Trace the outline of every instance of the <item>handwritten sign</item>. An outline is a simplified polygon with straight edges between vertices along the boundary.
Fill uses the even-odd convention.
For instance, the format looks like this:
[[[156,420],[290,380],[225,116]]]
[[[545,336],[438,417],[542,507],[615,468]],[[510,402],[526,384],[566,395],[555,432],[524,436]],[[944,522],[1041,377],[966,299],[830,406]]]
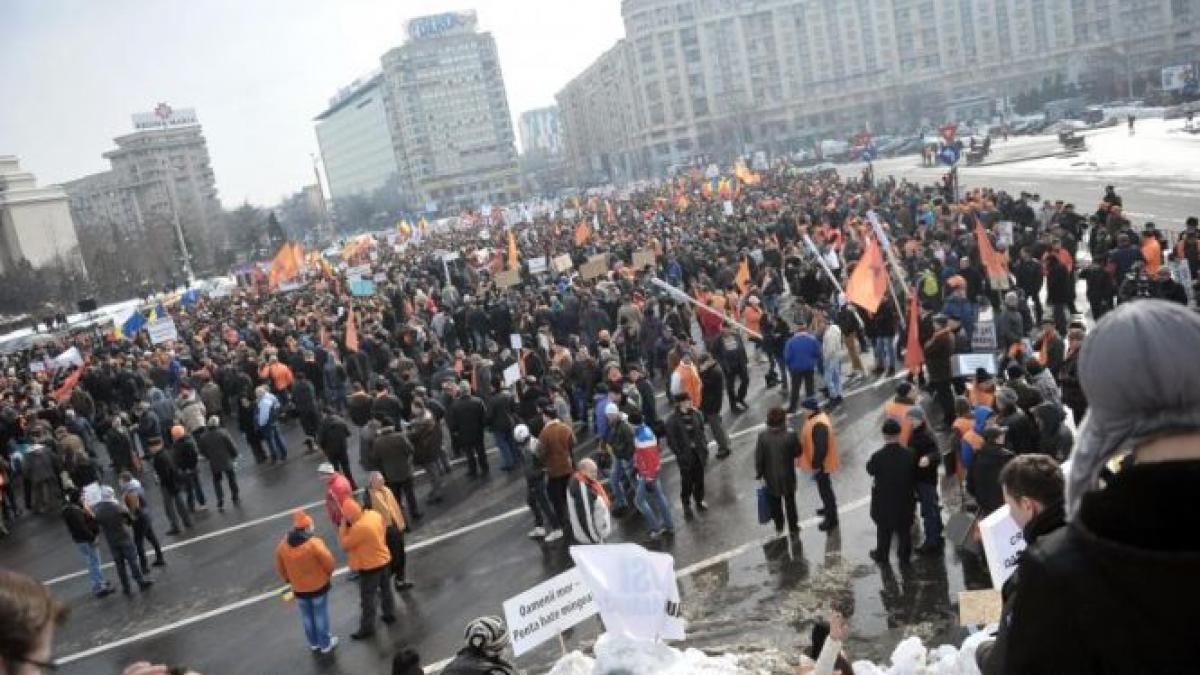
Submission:
[[[654,267],[656,260],[654,252],[649,249],[641,249],[633,252],[632,261],[632,265],[635,270],[642,270],[648,267]]]
[[[584,280],[587,280],[604,276],[608,269],[608,261],[607,254],[600,254],[589,259],[580,269],[580,274]]]
[[[1016,568],[1019,554],[1026,546],[1021,528],[1011,516],[1008,506],[1004,505],[979,522],[981,541],[987,561],[990,576],[995,589],[1000,589]]]
[[[537,274],[546,272],[548,267],[546,257],[542,256],[528,259],[528,267],[530,274]]]
[[[584,584],[577,568],[573,568],[504,601],[502,606],[511,637],[514,655],[519,656],[597,613],[598,609],[591,593]]]
[[[571,256],[568,254],[563,254],[553,258],[553,267],[556,272],[562,273],[573,268],[573,262]]]
[[[996,329],[994,321],[990,319],[981,319],[977,321],[972,338],[972,351],[977,352],[991,352],[997,349],[997,340]]]
[[[497,287],[503,289],[515,286],[521,281],[518,270],[507,270],[495,274],[494,279]]]

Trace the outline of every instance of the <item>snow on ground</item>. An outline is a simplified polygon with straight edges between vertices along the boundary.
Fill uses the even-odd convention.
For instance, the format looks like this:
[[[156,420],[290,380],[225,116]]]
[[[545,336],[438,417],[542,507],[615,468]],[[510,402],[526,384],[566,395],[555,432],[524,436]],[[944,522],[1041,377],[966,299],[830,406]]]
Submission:
[[[756,675],[781,672],[795,672],[793,664],[801,659],[787,660],[786,655],[765,653],[709,655],[695,649],[680,650],[662,643],[632,640],[603,634],[595,643],[593,658],[577,650],[561,658],[550,671],[548,675],[605,675],[611,673],[630,675]],[[854,675],[980,675],[974,659],[976,647],[989,636],[985,630],[967,637],[960,648],[945,644],[929,650],[918,637],[909,637],[898,644],[891,654],[890,664],[878,665],[866,660],[853,662]],[[802,665],[811,665],[811,661],[803,660]]]

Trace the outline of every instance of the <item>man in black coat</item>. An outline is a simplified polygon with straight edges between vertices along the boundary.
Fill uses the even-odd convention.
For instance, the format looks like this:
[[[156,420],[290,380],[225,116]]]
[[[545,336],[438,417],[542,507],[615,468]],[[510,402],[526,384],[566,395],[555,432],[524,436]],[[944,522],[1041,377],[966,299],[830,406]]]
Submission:
[[[979,506],[979,517],[985,517],[1003,505],[1004,501],[999,481],[1000,471],[1015,456],[1004,447],[1006,429],[998,426],[988,426],[980,433],[985,443],[974,456],[967,477],[967,491],[976,501]]]
[[[714,354],[725,375],[725,384],[731,410],[738,412],[748,409],[745,399],[749,388],[748,359],[743,338],[740,333],[733,330],[726,323],[714,345]]]
[[[939,446],[929,427],[924,410],[920,405],[915,405],[906,412],[906,416],[912,426],[909,445],[916,463],[915,483],[916,495],[919,502],[925,540],[918,549],[918,553],[936,553],[942,550],[943,543],[942,534],[943,525],[941,519],[938,489],[938,468],[941,458]]]
[[[420,519],[422,515],[418,506],[414,488],[414,472],[413,467],[414,447],[402,431],[389,422],[380,431],[372,446],[381,472],[388,487],[397,498],[402,494],[406,504],[409,516],[413,519]]]
[[[1000,482],[1005,501],[1010,508],[1010,514],[1021,528],[1027,550],[1037,544],[1038,540],[1065,526],[1064,477],[1058,464],[1049,456],[1041,454],[1029,454],[1014,458],[1000,473]],[[1007,655],[1009,651],[1019,652],[1023,646],[1011,643],[1010,634],[1014,609],[1018,604],[1019,580],[1024,552],[1017,557],[1017,568],[1003,585],[1002,594],[1004,604],[995,640],[982,643],[976,653],[976,661],[983,675],[1001,675],[1007,672]]]
[[[164,507],[170,527],[166,534],[171,535],[180,535],[179,521],[181,518],[185,527],[192,528],[192,522],[190,513],[186,508],[182,493],[183,491],[182,478],[169,452],[165,450],[161,438],[156,438],[148,446],[152,462],[162,494]]]
[[[451,444],[457,454],[465,453],[468,465],[468,476],[475,477],[481,474],[485,476],[490,472],[484,448],[484,432],[487,418],[484,403],[457,385],[447,384],[453,398],[446,411],[446,421],[451,437]]]
[[[866,465],[867,471],[874,479],[871,495],[870,514],[877,527],[877,547],[869,553],[871,558],[880,563],[887,564],[893,533],[898,537],[898,559],[903,564],[908,564],[912,549],[911,536],[916,486],[916,462],[910,449],[900,444],[901,424],[897,421],[888,417],[881,428],[886,445],[872,455]]]
[[[721,367],[711,354],[706,354],[701,361],[699,372],[701,383],[701,403],[700,410],[718,446],[717,459],[723,459],[731,453],[729,439],[724,428],[720,413],[724,403],[724,390],[725,376]]]
[[[351,468],[348,456],[348,439],[351,434],[347,421],[336,413],[333,408],[327,406],[318,428],[315,440],[329,461],[337,471],[346,477],[352,488],[356,490],[356,484],[352,476]]]
[[[707,449],[703,414],[693,408],[689,397],[686,392],[681,392],[675,396],[676,411],[668,418],[666,425],[668,445],[676,457],[681,479],[681,497],[685,517],[692,517],[691,503],[693,498],[697,507],[702,511],[708,510],[704,498],[704,469],[707,459]]]
[[[933,317],[934,333],[923,345],[930,388],[941,411],[946,428],[950,427],[955,416],[954,405],[952,358],[955,351],[954,336],[948,325],[948,318],[942,314],[938,314]]]
[[[235,505],[239,503],[239,490],[236,478],[234,461],[237,455],[236,445],[227,431],[221,427],[219,417],[214,415],[207,419],[207,428],[198,435],[196,440],[199,454],[207,458],[209,462],[214,490],[217,498],[217,507],[219,512],[224,512],[224,493],[222,483],[223,478],[228,480],[232,501]]]
[[[1015,454],[1022,454],[1036,452],[1039,447],[1038,431],[1029,415],[1018,406],[1019,396],[1013,388],[1001,387],[996,391],[997,424],[1006,429],[1005,440],[1005,447]]]

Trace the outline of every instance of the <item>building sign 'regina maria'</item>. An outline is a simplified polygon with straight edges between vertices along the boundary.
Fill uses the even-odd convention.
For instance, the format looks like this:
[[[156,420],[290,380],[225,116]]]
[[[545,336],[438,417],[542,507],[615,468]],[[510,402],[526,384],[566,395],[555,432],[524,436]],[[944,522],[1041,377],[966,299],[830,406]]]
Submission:
[[[411,40],[429,39],[451,34],[471,32],[475,29],[477,21],[476,13],[472,10],[461,12],[453,12],[413,18],[405,22],[405,31]]]
[[[149,130],[197,125],[198,121],[195,110],[191,108],[173,108],[165,104],[160,103],[153,112],[136,113],[131,116],[135,130]]]

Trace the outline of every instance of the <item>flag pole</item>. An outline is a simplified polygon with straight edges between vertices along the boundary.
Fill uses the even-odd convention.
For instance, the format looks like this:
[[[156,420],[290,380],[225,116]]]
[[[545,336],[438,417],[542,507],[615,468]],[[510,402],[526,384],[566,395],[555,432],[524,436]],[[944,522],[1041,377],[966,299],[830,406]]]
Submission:
[[[650,279],[651,283],[670,294],[674,297],[690,303],[709,312],[716,313],[716,311],[693,298],[682,290],[656,277]],[[728,317],[725,313],[721,313],[720,316],[725,323],[736,327],[748,334],[760,340],[763,338],[762,334],[749,328],[745,325]]]

